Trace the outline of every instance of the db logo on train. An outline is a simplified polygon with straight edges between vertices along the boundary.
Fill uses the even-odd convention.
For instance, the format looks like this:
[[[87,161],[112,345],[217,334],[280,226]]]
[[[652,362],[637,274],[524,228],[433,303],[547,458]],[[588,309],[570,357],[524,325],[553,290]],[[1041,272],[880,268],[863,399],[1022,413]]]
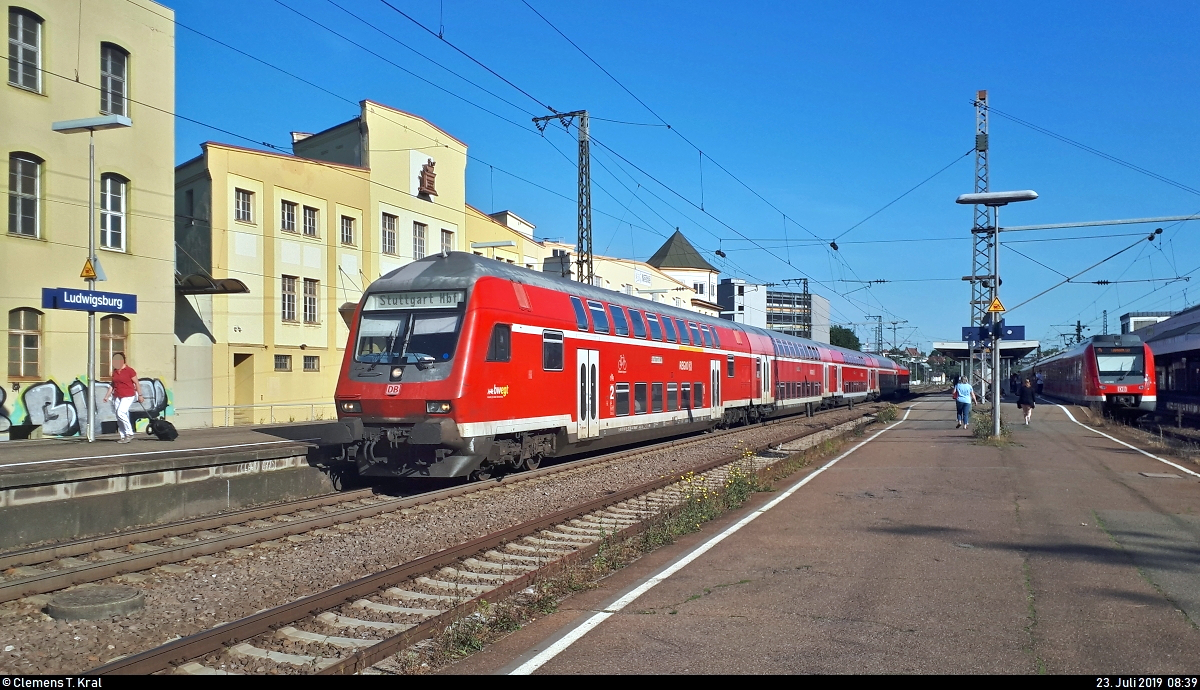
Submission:
[[[386,388],[386,395],[391,396],[397,396],[400,392],[401,384],[388,384]]]

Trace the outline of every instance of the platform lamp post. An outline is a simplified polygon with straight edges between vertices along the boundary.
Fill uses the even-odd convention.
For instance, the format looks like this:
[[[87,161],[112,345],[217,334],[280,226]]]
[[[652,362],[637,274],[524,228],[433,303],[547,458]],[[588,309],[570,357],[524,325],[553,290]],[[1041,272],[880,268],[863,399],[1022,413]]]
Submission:
[[[1031,190],[975,193],[962,194],[956,199],[956,203],[967,205],[983,205],[993,209],[990,248],[991,260],[991,276],[971,276],[975,280],[990,280],[992,304],[999,300],[999,272],[998,265],[1000,224],[998,219],[999,207],[1012,203],[1034,200],[1038,198],[1037,193]],[[997,327],[998,313],[992,317],[992,326],[991,340],[992,346],[991,383],[993,427],[993,436],[999,437],[1001,432],[1000,415],[1000,361],[999,342],[1001,334]]]
[[[98,264],[95,247],[95,229],[96,219],[95,194],[96,193],[94,131],[132,127],[130,118],[120,115],[108,115],[97,117],[63,121],[52,123],[52,131],[66,134],[89,132],[89,189],[88,258],[94,270]],[[96,387],[96,334],[95,311],[88,311],[88,386],[87,439],[89,443],[95,440],[96,403],[95,399]],[[89,278],[87,282],[89,290],[95,290],[96,278]]]

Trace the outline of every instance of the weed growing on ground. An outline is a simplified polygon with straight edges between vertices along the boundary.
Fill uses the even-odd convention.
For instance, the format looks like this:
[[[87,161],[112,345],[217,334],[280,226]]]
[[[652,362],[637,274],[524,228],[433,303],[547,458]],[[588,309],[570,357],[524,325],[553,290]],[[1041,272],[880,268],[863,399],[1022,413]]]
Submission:
[[[876,419],[882,423],[889,423],[897,419],[899,408],[895,405],[891,403],[885,403],[876,414]]]
[[[999,437],[993,437],[993,430],[994,424],[991,408],[984,410],[972,410],[971,419],[971,432],[973,437],[984,443],[999,444],[1008,444],[1011,434],[1011,429],[1007,424],[1002,410],[1000,414],[1001,432]]]

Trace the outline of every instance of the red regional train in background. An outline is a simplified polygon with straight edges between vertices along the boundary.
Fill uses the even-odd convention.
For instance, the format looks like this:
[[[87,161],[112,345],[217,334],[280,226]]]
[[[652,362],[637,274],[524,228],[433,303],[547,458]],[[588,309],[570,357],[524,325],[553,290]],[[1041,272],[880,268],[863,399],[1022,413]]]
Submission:
[[[1066,351],[1041,360],[1023,370],[1020,375],[1035,384],[1035,373],[1042,373],[1044,381],[1043,394],[1079,405],[1100,406],[1108,413],[1133,416],[1155,412],[1157,392],[1153,353],[1137,334],[1097,335]]]
[[[723,320],[466,253],[450,252],[417,260],[373,282],[355,309],[334,401],[345,433],[343,459],[354,462],[362,476],[486,477],[506,470],[537,467],[544,459],[768,419],[907,393],[910,373],[891,360]]]

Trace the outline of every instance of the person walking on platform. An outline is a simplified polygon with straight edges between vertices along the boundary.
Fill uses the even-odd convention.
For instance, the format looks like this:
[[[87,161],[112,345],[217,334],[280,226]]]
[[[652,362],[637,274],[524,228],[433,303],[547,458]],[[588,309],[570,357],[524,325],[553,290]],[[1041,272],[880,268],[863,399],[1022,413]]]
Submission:
[[[955,429],[959,428],[969,426],[970,422],[970,415],[972,403],[976,401],[976,397],[972,387],[964,381],[962,377],[956,377],[954,387],[952,393],[956,403],[957,422]]]
[[[1036,393],[1039,397],[1043,394],[1044,382],[1044,378],[1043,373],[1039,371],[1035,373],[1036,389]]]
[[[1034,390],[1028,377],[1024,382],[1023,386],[1019,389],[1017,405],[1023,412],[1025,425],[1029,424],[1032,412],[1035,406],[1035,397]]]
[[[132,402],[136,398],[140,404],[144,404],[144,399],[139,390],[136,372],[126,364],[124,353],[113,353],[112,361],[111,388],[102,401],[107,403],[111,397],[115,398],[114,405],[119,426],[120,438],[117,443],[130,443],[134,436],[134,432],[129,415]]]

